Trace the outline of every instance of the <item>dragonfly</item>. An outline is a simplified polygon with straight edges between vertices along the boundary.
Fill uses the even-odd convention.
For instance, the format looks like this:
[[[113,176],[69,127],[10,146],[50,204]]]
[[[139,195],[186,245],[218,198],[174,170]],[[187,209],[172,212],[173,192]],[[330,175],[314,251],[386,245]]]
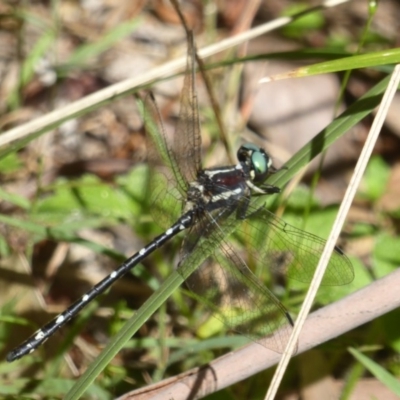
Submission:
[[[238,164],[204,169],[201,160],[202,141],[196,85],[196,53],[193,35],[189,33],[186,71],[181,95],[179,119],[173,137],[168,137],[163,127],[161,117],[152,94],[148,94],[144,100],[144,116],[149,164],[151,168],[150,181],[152,213],[155,220],[170,226],[165,231],[127,260],[55,318],[49,322],[7,355],[7,360],[11,362],[31,353],[75,316],[93,300],[102,294],[116,281],[131,270],[157,249],[185,230],[177,269],[194,297],[204,304],[230,329],[240,333],[278,352],[283,352],[293,326],[293,320],[289,312],[278,299],[261,281],[256,272],[268,270],[278,275],[307,283],[311,281],[315,269],[326,242],[321,238],[289,225],[255,200],[261,197],[274,195],[280,192],[280,188],[266,183],[266,178],[277,171],[273,166],[271,157],[260,147],[251,143],[243,144],[237,151]],[[343,285],[352,281],[354,274],[352,265],[348,258],[339,248],[335,247],[327,268],[322,284],[329,285]]]

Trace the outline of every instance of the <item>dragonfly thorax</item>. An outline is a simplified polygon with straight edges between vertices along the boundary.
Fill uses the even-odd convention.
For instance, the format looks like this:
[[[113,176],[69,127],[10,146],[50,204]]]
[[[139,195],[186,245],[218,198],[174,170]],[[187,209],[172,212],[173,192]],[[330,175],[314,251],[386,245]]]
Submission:
[[[245,196],[250,195],[250,190],[247,184],[249,177],[243,169],[241,164],[238,165],[207,169],[199,171],[196,181],[190,183],[185,211],[195,208],[211,211],[227,205],[232,205],[238,202]]]
[[[207,169],[199,171],[196,181],[190,182],[185,210],[186,211],[194,209],[211,211],[228,205],[232,206],[240,201],[244,197],[251,197],[251,190],[263,194],[267,193],[256,185],[263,182],[270,173],[272,163],[271,159],[263,149],[253,144],[248,143],[241,146],[238,151],[237,155],[239,162],[236,166],[230,166]],[[276,193],[278,188],[272,192]]]

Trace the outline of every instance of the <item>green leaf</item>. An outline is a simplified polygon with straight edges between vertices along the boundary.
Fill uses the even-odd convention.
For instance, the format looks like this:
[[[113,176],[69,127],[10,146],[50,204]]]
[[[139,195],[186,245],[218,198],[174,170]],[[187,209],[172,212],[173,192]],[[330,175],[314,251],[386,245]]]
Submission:
[[[323,27],[325,23],[325,19],[323,14],[320,10],[316,10],[312,12],[308,9],[308,12],[305,12],[303,16],[298,17],[293,21],[289,24],[284,26],[281,30],[285,35],[291,38],[295,38],[300,37],[304,35],[309,31],[319,29]],[[282,15],[287,16],[293,16],[307,10],[309,5],[305,3],[297,3],[291,5],[285,9]]]
[[[385,234],[381,234],[383,235],[378,236],[374,250],[374,257],[384,260],[388,261],[396,265],[400,265],[400,255],[398,250],[400,245],[400,237],[396,236],[392,236]]]
[[[97,177],[93,175],[86,175],[81,178],[72,182],[68,182],[62,179],[58,180],[53,186],[53,194],[38,201],[36,207],[36,213],[45,215],[47,214],[76,216],[82,212],[113,219],[124,219],[128,220],[132,219],[133,215],[138,213],[139,208],[126,193],[118,188],[114,188],[108,184],[103,182]]]
[[[214,316],[210,316],[204,323],[200,325],[196,332],[197,336],[202,339],[210,338],[211,337],[225,330],[225,326],[222,321],[222,320],[215,317]]]
[[[21,166],[21,163],[16,153],[10,153],[4,157],[0,158],[0,174],[6,174],[11,173],[18,170]]]
[[[372,201],[378,200],[381,196],[385,193],[390,173],[390,168],[382,158],[378,156],[374,156],[370,160],[366,171],[360,188],[360,192],[366,197]]]

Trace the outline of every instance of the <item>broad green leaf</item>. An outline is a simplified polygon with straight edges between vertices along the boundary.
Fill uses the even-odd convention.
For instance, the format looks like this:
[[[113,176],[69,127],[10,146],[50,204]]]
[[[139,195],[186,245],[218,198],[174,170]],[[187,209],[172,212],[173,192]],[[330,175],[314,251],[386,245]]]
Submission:
[[[386,163],[381,157],[375,156],[369,161],[367,169],[364,175],[362,183],[360,189],[361,195],[366,196],[369,200],[373,201],[377,200],[385,193],[389,177],[390,171],[390,167]]]

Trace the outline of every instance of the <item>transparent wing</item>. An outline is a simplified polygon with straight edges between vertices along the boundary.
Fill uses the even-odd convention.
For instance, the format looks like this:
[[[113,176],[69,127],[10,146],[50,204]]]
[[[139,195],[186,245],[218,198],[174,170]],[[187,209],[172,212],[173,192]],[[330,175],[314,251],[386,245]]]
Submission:
[[[188,287],[196,298],[203,303],[230,329],[244,335],[277,352],[282,352],[288,340],[292,328],[290,316],[285,308],[269,289],[257,279],[241,257],[234,251],[232,246],[223,240],[223,233],[216,224],[208,219],[208,223],[204,220],[193,229],[185,240],[189,245],[184,248],[185,255],[178,270],[186,281]],[[194,244],[198,237],[196,249],[187,252]],[[196,265],[200,265],[197,269],[193,270]]]
[[[179,161],[179,168],[186,182],[191,182],[197,179],[197,174],[201,167],[201,134],[195,76],[195,46],[192,32],[188,36],[188,42],[187,65],[183,88],[180,101],[180,110],[179,119],[176,128],[174,138],[174,151]]]
[[[149,176],[150,179],[149,186],[151,213],[155,221],[164,227],[176,221],[181,214],[182,208],[182,202],[186,195],[187,187],[186,182],[181,173],[176,160],[175,155],[168,142],[159,111],[155,102],[154,96],[150,93],[145,97],[143,110],[146,134],[146,140],[148,163],[150,169]]]
[[[324,239],[294,227],[288,224],[269,211],[265,207],[257,208],[248,207],[246,218],[235,234],[245,247],[246,251],[258,267],[261,274],[268,269],[289,278],[307,283],[311,281],[316,268],[326,243]],[[332,254],[321,285],[343,285],[351,282],[354,277],[353,267],[349,259],[338,247]],[[233,216],[231,216],[228,225],[233,223]]]
[[[245,220],[238,218],[241,208],[231,204],[231,207],[202,219],[185,238],[182,261],[179,267],[179,271],[196,298],[207,305],[227,327],[252,339],[275,351],[282,352],[290,335],[292,322],[289,313],[269,289],[262,284],[258,277],[269,270],[303,282],[310,282],[324,247],[325,240],[289,225],[264,208],[247,207]],[[332,255],[323,281],[324,285],[341,285],[351,282],[354,276],[353,268],[349,260],[338,248]],[[228,244],[224,239],[236,229],[235,233]],[[248,266],[254,267],[255,275]],[[264,337],[271,338],[265,342]]]
[[[180,112],[174,135],[173,140],[168,140],[163,126],[161,117],[153,96],[150,94],[146,96],[144,103],[144,115],[148,156],[148,161],[151,168],[150,175],[150,190],[151,212],[155,220],[164,226],[168,226],[180,216],[182,208],[182,199],[186,198],[188,183],[197,179],[197,174],[201,167],[201,141],[199,115],[196,89],[195,84],[195,49],[193,36],[189,34],[188,42],[187,67],[180,102]]]

